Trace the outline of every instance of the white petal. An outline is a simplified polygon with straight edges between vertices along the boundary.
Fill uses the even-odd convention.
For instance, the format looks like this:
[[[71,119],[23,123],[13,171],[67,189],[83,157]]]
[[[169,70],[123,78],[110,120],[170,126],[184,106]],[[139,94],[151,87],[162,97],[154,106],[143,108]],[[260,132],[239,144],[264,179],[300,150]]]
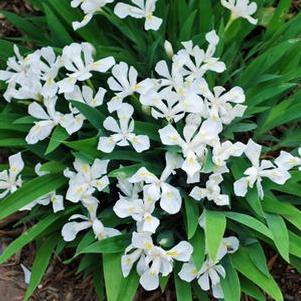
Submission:
[[[178,275],[183,280],[187,282],[192,282],[196,277],[198,272],[194,264],[190,263],[184,263],[181,270]]]
[[[247,177],[244,177],[238,180],[234,183],[234,191],[235,195],[243,197],[244,196],[247,194],[248,182],[248,181]]]
[[[11,156],[8,158],[9,162],[10,171],[11,175],[17,176],[16,175],[18,174],[23,170],[24,166],[24,161],[23,161],[21,153],[20,152],[16,154]]]
[[[109,161],[110,160],[105,160],[95,159],[95,160],[92,165],[91,170],[91,174],[94,179],[98,178],[107,173],[107,168]]]
[[[182,241],[179,243],[174,247],[171,250],[167,251],[167,254],[172,257],[178,261],[187,262],[190,260],[193,250],[193,248],[190,243],[189,243],[186,241]]]
[[[153,215],[148,214],[144,216],[143,231],[148,232],[155,233],[158,226],[159,226],[160,222],[161,221],[157,218],[152,216]]]
[[[275,168],[271,170],[269,170],[264,172],[264,175],[270,179],[272,181],[280,185],[286,184],[285,183],[291,176],[289,172],[287,170],[279,168]]]
[[[133,266],[133,265],[137,259],[138,258],[134,258],[136,257],[131,255],[133,254],[128,254],[130,255],[123,255],[121,259],[121,265],[123,276],[126,277],[128,276]]]
[[[34,144],[38,142],[39,141],[43,140],[48,137],[51,133],[55,125],[52,121],[47,121],[49,120],[45,121],[41,121],[36,123],[31,129],[25,139],[28,144]]]
[[[28,113],[32,116],[38,119],[42,119],[47,120],[49,119],[49,117],[45,111],[40,104],[34,102],[30,104],[28,108]]]
[[[99,192],[103,191],[110,183],[109,182],[109,178],[107,176],[103,176],[102,178],[94,180],[93,182],[92,180],[92,186],[96,188]]]
[[[61,233],[63,237],[63,239],[67,242],[73,241],[75,239],[78,232],[76,226],[77,226],[77,222],[71,222],[66,224],[65,224],[62,229]]]
[[[160,203],[160,205],[162,209],[170,214],[175,214],[180,211],[182,202],[182,199],[180,193],[178,189],[166,183],[163,183],[161,187],[162,191]]]
[[[148,136],[146,135],[136,135],[132,137],[134,138],[129,139],[133,146],[136,151],[136,152],[140,153],[144,151],[149,149],[150,147],[150,141]]]
[[[141,167],[130,179],[129,177],[129,182],[134,183],[136,183],[144,181],[147,183],[152,183],[158,180],[156,176],[150,172],[144,167]]]
[[[116,144],[113,138],[111,137],[100,137],[97,149],[103,151],[101,152],[110,153],[114,150]]]
[[[76,78],[68,77],[58,82],[59,89],[59,93],[72,93],[74,91],[74,87],[76,83]]]
[[[159,278],[158,274],[154,273],[152,273],[151,269],[149,269],[143,273],[140,279],[140,283],[145,290],[148,291],[154,290],[158,288],[159,286]]]
[[[145,30],[152,30],[157,31],[160,27],[163,21],[162,19],[155,16],[152,16],[148,17],[147,15],[146,19],[145,24],[144,26]]]
[[[190,193],[189,195],[194,199],[198,201],[199,201],[203,198],[205,197],[204,191],[206,190],[199,187],[194,187]]]
[[[218,285],[212,285],[212,291],[214,298],[221,299],[225,298],[224,297],[224,294],[222,288],[220,284],[216,284]]]
[[[112,56],[101,59],[93,64],[92,70],[95,71],[103,73],[107,72],[115,63],[115,60]]]
[[[210,44],[217,45],[219,42],[219,37],[217,35],[215,30],[213,30],[211,31],[207,33],[206,33],[205,37],[206,41]]]
[[[144,249],[149,251],[153,248],[153,244],[152,240],[151,235],[150,233],[144,232],[140,233],[134,232],[132,235],[132,243],[133,247],[140,249]]]
[[[93,16],[93,14],[88,14],[86,15],[85,15],[81,22],[76,21],[72,22],[72,26],[75,31],[87,25],[91,20]]]
[[[31,275],[31,271],[22,264],[20,264],[21,267],[23,271],[24,275],[24,280],[26,284],[29,284],[30,283]]]
[[[206,273],[202,275],[201,275],[199,279],[198,278],[198,283],[200,286],[204,291],[208,291],[210,288],[209,277],[207,273]]]
[[[183,141],[181,137],[173,126],[169,124],[170,125],[168,125],[162,129],[159,130],[160,137],[163,144],[168,145],[182,145]]]
[[[246,155],[251,162],[253,166],[258,166],[259,162],[259,158],[261,153],[262,146],[261,146],[253,141],[254,140],[250,139],[249,140],[244,151]]]
[[[193,177],[197,172],[201,170],[202,167],[198,161],[196,155],[192,152],[190,152],[186,158],[182,166],[182,169],[186,172],[189,177]]]
[[[57,195],[53,196],[52,196],[51,200],[53,207],[53,209],[54,213],[64,210],[63,196]]]

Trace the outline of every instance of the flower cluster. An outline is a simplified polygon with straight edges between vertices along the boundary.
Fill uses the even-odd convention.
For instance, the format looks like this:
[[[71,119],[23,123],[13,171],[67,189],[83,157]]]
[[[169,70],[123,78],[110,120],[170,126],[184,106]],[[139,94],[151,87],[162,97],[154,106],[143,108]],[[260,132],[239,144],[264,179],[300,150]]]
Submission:
[[[145,19],[144,28],[146,31],[151,30],[157,31],[163,23],[162,19],[154,15],[156,8],[156,2],[159,0],[131,0],[132,5],[121,2],[117,3],[114,8],[114,14],[121,19],[123,19],[129,16],[136,19]],[[71,7],[80,7],[84,14],[84,18],[81,22],[76,21],[72,23],[74,30],[77,30],[87,25],[95,14],[99,13],[103,13],[103,9],[106,5],[114,2],[114,0],[71,0]],[[249,22],[254,25],[257,23],[257,19],[251,16],[257,11],[257,6],[256,2],[249,3],[249,0],[220,0],[223,6],[231,11],[230,23],[238,18],[245,18]]]
[[[178,277],[188,282],[197,279],[201,288],[206,291],[211,288],[215,298],[224,298],[220,281],[226,273],[221,263],[223,257],[236,251],[240,245],[238,239],[232,236],[223,238],[215,258],[211,258],[206,249],[206,259],[201,267],[197,268],[192,258],[193,248],[189,242],[182,240],[169,250],[153,242],[153,238],[157,233],[165,216],[175,215],[181,211],[183,198],[189,195],[196,201],[211,202],[212,207],[229,207],[235,198],[223,185],[224,179],[230,172],[228,165],[232,158],[245,156],[251,164],[233,185],[234,194],[241,198],[255,185],[260,199],[264,198],[263,179],[266,178],[282,186],[291,176],[289,172],[294,167],[301,169],[301,148],[298,157],[284,151],[272,162],[261,158],[262,147],[249,138],[248,143],[227,141],[222,132],[234,119],[242,117],[246,109],[244,90],[238,86],[228,89],[221,86],[212,87],[206,79],[208,72],[223,73],[227,67],[216,54],[219,38],[213,29],[205,35],[207,46],[204,50],[190,41],[182,42],[182,48],[175,52],[169,42],[164,43],[170,61],[161,60],[155,65],[155,77],[141,79],[136,69],[125,62],[116,62],[112,56],[95,61],[93,47],[88,43],[74,43],[64,48],[60,57],[50,46],[23,57],[15,46],[15,56],[8,60],[6,70],[0,71],[0,79],[8,83],[4,98],[9,102],[13,100],[32,100],[28,107],[28,113],[35,122],[26,137],[27,144],[35,144],[50,136],[54,128],[61,127],[71,136],[84,126],[86,118],[74,105],[74,100],[92,108],[101,108],[107,115],[99,132],[97,149],[103,154],[114,153],[115,149],[126,148],[134,157],[136,153],[147,153],[154,141],[141,128],[138,132],[134,119],[154,119],[160,126],[155,147],[161,157],[165,157],[165,168],[160,172],[153,172],[150,164],[136,168],[132,174],[125,177],[117,177],[117,182],[108,178],[111,161],[119,161],[94,158],[94,162],[87,162],[81,158],[76,158],[72,168],[66,168],[63,175],[70,180],[66,193],[58,194],[54,191],[32,202],[21,210],[29,210],[38,205],[46,206],[51,204],[55,213],[64,209],[67,201],[81,204],[84,214],[72,215],[61,231],[65,242],[73,241],[81,230],[92,229],[96,239],[100,240],[119,235],[124,231],[105,226],[97,213],[102,204],[100,199],[110,186],[120,195],[114,200],[113,210],[119,219],[128,218],[133,220],[131,244],[126,248],[121,264],[123,275],[127,278],[135,263],[141,284],[147,291],[159,287],[159,276],[167,276],[173,271],[174,261],[184,262]],[[134,6],[123,3],[117,3],[113,12],[119,17],[145,18],[145,29],[157,30],[163,21],[154,15],[156,0],[132,0]],[[24,167],[23,156],[19,153],[9,157],[9,168],[0,173],[0,199],[22,187],[21,173]],[[83,21],[73,23],[75,29],[85,26],[101,8],[114,0],[72,0],[72,6],[81,8],[85,14]],[[247,1],[222,1],[222,5],[232,10],[232,18],[243,17],[255,23],[251,15],[256,11],[256,5]],[[106,87],[93,87],[93,75],[100,73],[105,77],[109,72]],[[39,163],[35,169],[37,176],[46,175]],[[199,217],[199,227],[205,228],[204,214]],[[139,105],[139,113],[134,110]]]

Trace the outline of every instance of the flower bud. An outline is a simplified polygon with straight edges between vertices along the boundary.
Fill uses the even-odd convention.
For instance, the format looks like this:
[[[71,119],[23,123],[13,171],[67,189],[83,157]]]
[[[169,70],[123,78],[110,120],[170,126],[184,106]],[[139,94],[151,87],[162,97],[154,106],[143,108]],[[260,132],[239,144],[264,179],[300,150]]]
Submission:
[[[173,57],[174,53],[172,45],[167,39],[164,43],[164,48],[167,55],[170,60]]]

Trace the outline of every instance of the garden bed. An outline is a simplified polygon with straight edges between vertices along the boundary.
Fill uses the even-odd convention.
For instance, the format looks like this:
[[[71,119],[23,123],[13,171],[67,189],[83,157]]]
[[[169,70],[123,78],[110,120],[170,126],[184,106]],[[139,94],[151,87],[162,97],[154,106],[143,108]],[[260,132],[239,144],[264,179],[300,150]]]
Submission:
[[[97,301],[98,299],[95,290],[95,285],[94,281],[104,281],[99,279],[95,280],[90,273],[77,273],[77,269],[80,264],[79,258],[67,265],[63,262],[74,255],[73,250],[67,249],[52,258],[40,284],[32,296],[29,300],[34,301]],[[27,287],[24,280],[24,274],[21,268],[20,263],[31,269],[36,255],[36,247],[35,243],[31,243],[18,252],[6,263],[0,266],[0,301],[5,300],[15,301],[22,300]],[[294,267],[286,263],[277,252],[266,243],[262,243],[269,270],[281,289],[285,301],[301,301],[301,274]],[[21,213],[12,216],[0,222],[0,254],[16,238],[27,231],[30,227],[34,225],[31,221],[16,227],[12,226],[25,214]],[[173,285],[170,281],[163,294],[160,289],[150,292],[145,292],[140,286],[133,301],[176,301],[176,293]],[[0,10],[4,10],[12,12],[18,15],[33,14],[32,6],[21,0],[10,0],[0,2]],[[0,12],[0,38],[17,38],[22,36],[22,33],[8,22]],[[286,125],[274,128],[272,127],[268,129],[268,134],[277,138],[284,136],[289,127]],[[295,0],[288,15],[290,18],[299,12],[301,5],[299,0]],[[1,151],[0,158],[0,164],[5,162],[10,154],[10,150]],[[256,300],[243,294],[242,301],[251,301]],[[272,138],[268,143],[261,143],[269,147],[274,147],[274,142]],[[277,156],[280,150],[276,147],[276,151],[269,153]],[[26,46],[31,47],[31,43],[27,43]],[[215,299],[210,295],[211,301]],[[104,286],[100,287],[104,290]],[[98,295],[101,294],[98,290]]]

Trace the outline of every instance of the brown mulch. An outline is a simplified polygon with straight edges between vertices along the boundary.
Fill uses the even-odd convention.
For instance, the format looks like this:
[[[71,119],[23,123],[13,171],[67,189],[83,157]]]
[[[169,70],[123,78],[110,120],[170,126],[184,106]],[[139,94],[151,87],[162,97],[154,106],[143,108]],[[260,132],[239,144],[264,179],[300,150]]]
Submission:
[[[93,286],[91,277],[86,277],[82,274],[77,274],[78,261],[69,265],[64,265],[62,257],[54,257],[51,262],[43,278],[42,284],[38,288],[30,300],[31,301],[98,301]],[[30,244],[20,252],[16,254],[6,263],[0,266],[0,301],[17,301],[22,300],[27,286],[25,283],[24,274],[20,265],[21,263],[28,268],[31,269],[35,254],[35,248],[34,244]],[[27,230],[23,225],[16,228],[12,227],[25,213],[19,213],[0,222],[0,254],[12,240]]]
[[[4,10],[8,11],[13,12],[18,15],[23,15],[32,12],[32,9],[29,4],[24,1],[18,0],[0,0],[0,10]],[[16,37],[20,36],[20,32],[6,20],[4,16],[0,13],[0,38],[7,37]]]

